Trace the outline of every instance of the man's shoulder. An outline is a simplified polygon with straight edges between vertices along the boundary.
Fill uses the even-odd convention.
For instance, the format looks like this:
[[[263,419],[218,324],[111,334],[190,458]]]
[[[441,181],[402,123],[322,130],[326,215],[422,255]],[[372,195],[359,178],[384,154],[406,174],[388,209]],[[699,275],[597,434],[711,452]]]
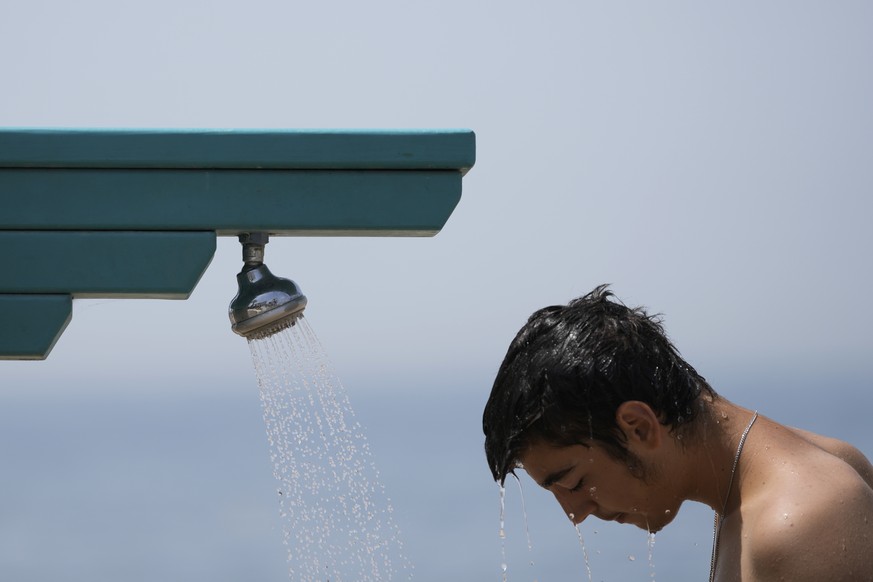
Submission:
[[[864,479],[868,486],[873,487],[873,466],[862,452],[851,444],[841,440],[821,435],[800,429],[796,428],[789,429],[797,436],[818,448],[838,458],[850,466]]]
[[[743,569],[753,574],[750,579],[757,580],[866,580],[873,581],[873,562],[869,555],[873,539],[873,491],[855,470],[837,459],[830,460],[825,458],[769,472],[769,482],[763,482],[743,505]]]
[[[848,524],[847,519],[866,516],[859,510],[864,509],[873,510],[873,490],[853,471],[835,464],[829,472],[818,476],[816,482],[804,483],[804,475],[798,475],[798,480],[780,483],[778,479],[772,480],[772,487],[757,495],[747,504],[743,504],[743,521],[748,523],[751,528],[743,528],[745,533],[759,538],[779,541],[779,533],[793,537],[809,528],[820,533],[822,528],[830,524]],[[873,514],[867,512],[866,517],[873,519]]]

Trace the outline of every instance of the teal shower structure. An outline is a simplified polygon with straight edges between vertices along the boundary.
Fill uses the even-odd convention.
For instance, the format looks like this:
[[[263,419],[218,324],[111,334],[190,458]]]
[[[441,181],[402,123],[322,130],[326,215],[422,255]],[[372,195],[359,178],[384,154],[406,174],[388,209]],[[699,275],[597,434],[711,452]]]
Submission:
[[[121,130],[0,128],[0,245],[6,258],[0,270],[0,359],[45,359],[70,321],[74,298],[155,298],[184,299],[189,297],[214,255],[217,236],[238,236],[256,232],[274,236],[433,236],[441,230],[461,198],[462,178],[475,162],[475,134],[469,130]]]

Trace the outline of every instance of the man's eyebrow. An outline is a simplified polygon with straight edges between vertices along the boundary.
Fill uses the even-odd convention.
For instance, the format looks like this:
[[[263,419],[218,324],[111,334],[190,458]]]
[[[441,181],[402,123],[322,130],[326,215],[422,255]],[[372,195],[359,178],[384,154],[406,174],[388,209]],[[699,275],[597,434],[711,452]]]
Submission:
[[[539,485],[546,489],[550,489],[554,484],[560,480],[570,472],[575,466],[571,465],[567,467],[556,471],[547,476]]]

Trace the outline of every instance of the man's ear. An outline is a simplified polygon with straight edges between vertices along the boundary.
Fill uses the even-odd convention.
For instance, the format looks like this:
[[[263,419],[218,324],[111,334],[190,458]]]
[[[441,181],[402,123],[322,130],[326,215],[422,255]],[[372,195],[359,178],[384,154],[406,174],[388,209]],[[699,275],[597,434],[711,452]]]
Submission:
[[[656,449],[660,446],[662,438],[661,426],[657,415],[649,405],[640,401],[625,401],[616,409],[616,421],[619,429],[624,433],[629,445],[635,443],[644,448]]]

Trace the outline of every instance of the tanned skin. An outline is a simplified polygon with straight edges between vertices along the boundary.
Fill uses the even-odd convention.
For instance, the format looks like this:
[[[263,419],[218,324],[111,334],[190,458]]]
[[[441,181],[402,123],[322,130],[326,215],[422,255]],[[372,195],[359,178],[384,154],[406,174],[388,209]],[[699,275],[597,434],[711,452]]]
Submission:
[[[552,492],[575,524],[591,515],[657,532],[673,519],[684,500],[699,501],[724,514],[715,579],[720,582],[873,582],[873,467],[860,451],[844,442],[784,426],[760,414],[748,434],[730,491],[727,487],[740,438],[754,413],[722,398],[702,397],[702,415],[693,434],[669,430],[647,404],[635,400],[621,404],[615,416],[635,463],[619,463],[596,444],[559,447],[541,441],[530,444],[519,461],[533,479]]]

